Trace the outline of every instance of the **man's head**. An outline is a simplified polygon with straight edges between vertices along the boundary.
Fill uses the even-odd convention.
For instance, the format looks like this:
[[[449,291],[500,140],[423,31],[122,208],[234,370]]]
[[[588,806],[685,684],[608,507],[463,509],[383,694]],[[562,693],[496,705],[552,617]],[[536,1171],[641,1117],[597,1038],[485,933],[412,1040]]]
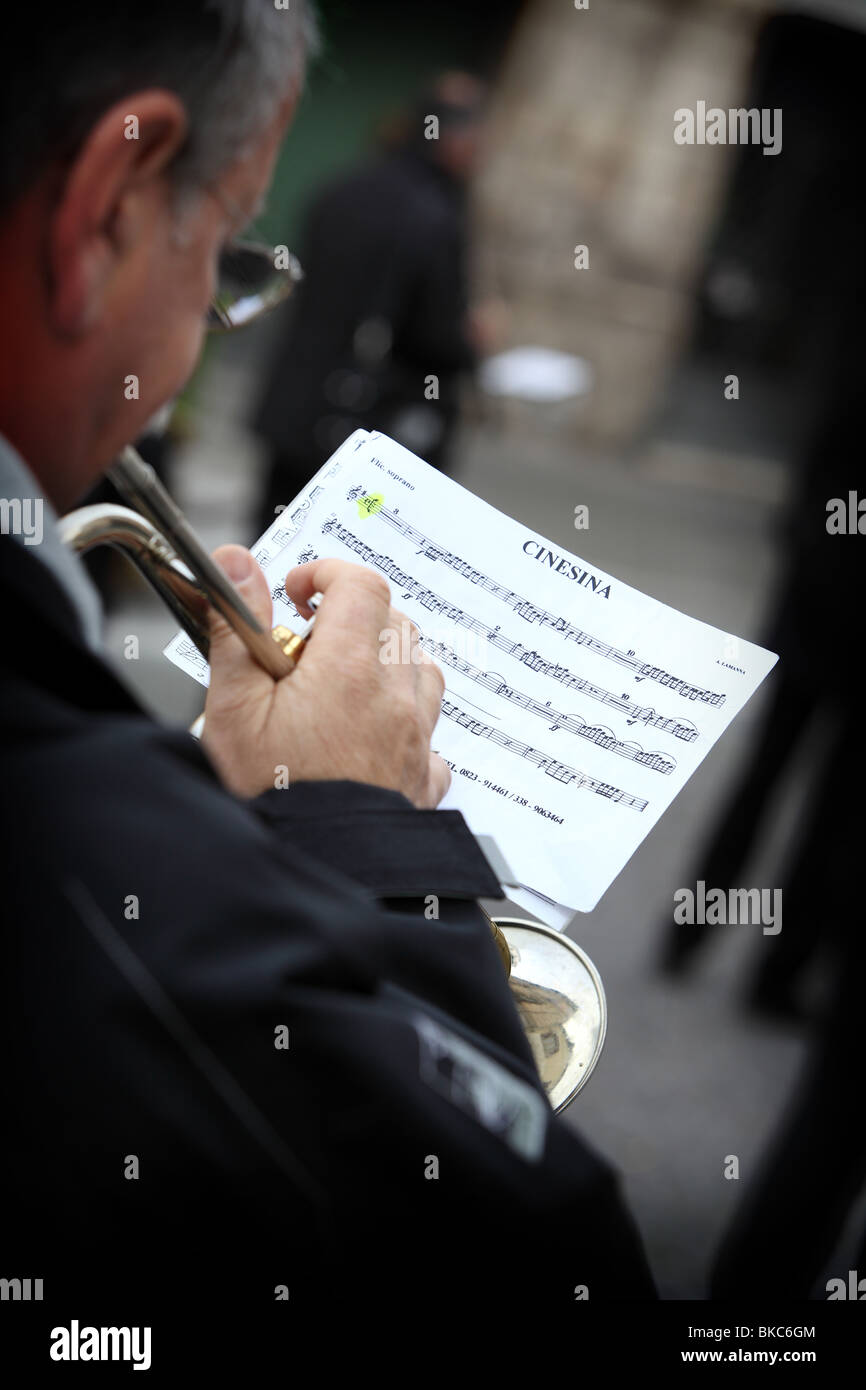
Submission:
[[[198,358],[219,252],[255,213],[271,175],[275,154],[299,93],[306,54],[316,39],[305,0],[280,8],[271,0],[153,0],[131,7],[112,0],[89,0],[88,6],[67,6],[21,19],[0,90],[0,429],[19,450],[57,506],[68,507],[186,380]]]
[[[462,71],[450,71],[441,74],[422,96],[418,105],[424,120],[428,114],[436,115],[438,123],[438,139],[424,142],[421,146],[426,157],[437,163],[459,182],[466,182],[474,175],[482,156],[484,133],[486,89],[480,79]]]

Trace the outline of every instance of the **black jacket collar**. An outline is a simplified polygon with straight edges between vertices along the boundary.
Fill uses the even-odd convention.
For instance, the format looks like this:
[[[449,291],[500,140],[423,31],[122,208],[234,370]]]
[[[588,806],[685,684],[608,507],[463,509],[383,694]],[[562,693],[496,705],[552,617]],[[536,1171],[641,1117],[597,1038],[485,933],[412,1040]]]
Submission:
[[[0,646],[0,668],[7,677],[17,674],[59,694],[73,704],[92,709],[139,710],[137,703],[103,659],[89,649],[81,631],[79,617],[72,603],[53,573],[29,550],[10,537],[0,535],[0,598],[2,602],[3,630]]]

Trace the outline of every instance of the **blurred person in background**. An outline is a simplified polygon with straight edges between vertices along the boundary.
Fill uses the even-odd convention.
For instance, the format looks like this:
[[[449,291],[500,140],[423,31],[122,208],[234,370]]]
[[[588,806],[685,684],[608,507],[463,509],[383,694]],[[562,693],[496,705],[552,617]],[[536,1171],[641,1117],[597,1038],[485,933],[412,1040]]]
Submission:
[[[866,774],[866,758],[854,710],[839,726],[835,746],[816,790],[807,832],[798,846],[800,854],[784,894],[785,920],[778,942],[785,956],[777,969],[785,984],[790,986],[788,956],[800,963],[804,943],[833,947],[833,965],[828,994],[797,1083],[718,1249],[712,1273],[710,1297],[717,1299],[766,1298],[769,1289],[776,1298],[826,1298],[826,1291],[814,1288],[822,1271],[844,1276],[848,1270],[828,1264],[866,1183],[866,1124],[859,1059],[862,1049],[863,980],[866,975],[866,944],[857,870],[864,843],[864,818],[856,803]],[[797,921],[793,947],[784,948],[788,914]],[[772,946],[767,945],[765,973],[772,958]]]
[[[734,800],[708,861],[712,872],[736,871],[766,801],[765,779],[783,765],[816,712],[824,718],[829,747],[809,797],[783,890],[783,930],[766,942],[749,998],[763,1010],[798,1018],[803,1011],[805,972],[820,956],[829,968],[826,992],[799,1081],[716,1255],[710,1296],[730,1300],[746,1297],[827,1297],[815,1284],[824,1271],[847,1279],[847,1270],[827,1265],[866,1184],[866,1124],[860,1070],[866,943],[858,872],[866,835],[863,789],[866,784],[866,746],[862,737],[861,639],[866,588],[866,516],[850,508],[850,498],[866,499],[863,437],[866,408],[866,364],[861,343],[866,306],[866,264],[861,260],[857,277],[846,283],[828,356],[823,404],[805,452],[805,469],[792,523],[790,564],[775,630],[779,641],[781,681],[767,722],[766,742]],[[846,531],[832,529],[833,498],[844,503]]]
[[[335,180],[317,195],[307,215],[298,252],[305,276],[286,317],[252,424],[270,452],[256,535],[272,523],[278,509],[288,504],[339,445],[357,428],[382,430],[438,468],[446,470],[458,412],[461,375],[471,372],[490,335],[490,321],[482,309],[470,315],[466,285],[467,188],[480,160],[483,134],[484,88],[475,77],[457,71],[440,76],[418,99],[401,128],[390,132],[384,154]]]
[[[866,307],[866,273],[863,260],[829,300],[833,313],[825,341],[815,417],[799,451],[795,492],[783,535],[785,554],[779,593],[761,644],[780,655],[770,697],[753,748],[695,865],[695,877],[724,890],[740,885],[782,779],[817,728],[825,739],[823,765],[810,792],[783,869],[784,929],[765,942],[745,1000],[754,1012],[784,1022],[806,1021],[816,1016],[809,989],[819,961],[829,967],[831,982],[844,966],[857,913],[852,903],[852,877],[838,867],[838,842],[853,822],[863,832],[860,765],[861,654],[859,632],[866,595],[866,564],[861,533],[839,534],[830,518],[832,500],[840,501],[848,518],[851,498],[866,498],[863,444],[866,373],[862,341]],[[663,928],[659,965],[667,975],[685,977],[720,930],[712,924],[671,923]],[[847,218],[844,234],[866,239],[866,214],[861,208]]]

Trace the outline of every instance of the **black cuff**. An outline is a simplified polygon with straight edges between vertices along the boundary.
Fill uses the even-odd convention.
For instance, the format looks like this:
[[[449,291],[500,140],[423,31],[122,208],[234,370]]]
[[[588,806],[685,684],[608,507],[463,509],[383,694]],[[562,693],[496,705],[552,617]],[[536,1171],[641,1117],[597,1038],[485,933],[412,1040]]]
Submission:
[[[502,897],[502,888],[459,811],[451,810],[419,811],[399,792],[349,781],[299,782],[284,790],[270,789],[250,803],[252,809],[286,836],[293,849],[325,863],[370,889],[378,897],[424,897],[429,894],[453,898]]]

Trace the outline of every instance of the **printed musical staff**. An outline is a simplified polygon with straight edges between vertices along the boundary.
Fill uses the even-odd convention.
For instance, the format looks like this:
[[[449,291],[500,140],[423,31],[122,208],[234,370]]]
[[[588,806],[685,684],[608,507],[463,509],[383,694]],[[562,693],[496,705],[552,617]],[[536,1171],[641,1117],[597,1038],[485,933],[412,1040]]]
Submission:
[[[322,531],[334,536],[363,560],[379,569],[397,585],[405,597],[414,597],[427,611],[437,614],[483,637],[495,647],[533,670],[562,684],[566,689],[575,690],[609,707],[626,718],[629,724],[639,723],[669,734],[685,742],[694,742],[700,731],[689,721],[665,716],[652,707],[615,694],[571,672],[567,667],[547,660],[537,652],[503,634],[499,627],[491,628],[427,587],[403,570],[389,557],[375,551],[346,528],[333,516],[322,524]]]
[[[636,797],[611,784],[605,783],[576,768],[555,759],[526,743],[509,737],[501,731],[476,719],[452,701],[442,700],[442,714],[475,736],[489,740],[507,751],[523,757],[540,771],[569,787],[574,786],[575,790],[586,789],[621,805],[642,812],[649,805],[646,799]]]
[[[422,636],[421,645],[431,656],[463,674],[484,688],[548,722],[552,731],[562,730],[585,739],[610,752],[629,759],[649,770],[668,775],[676,768],[676,760],[658,751],[646,752],[635,742],[618,740],[609,728],[602,726],[590,726],[580,715],[564,714],[551,708],[550,704],[536,700],[524,693],[509,686],[495,673],[484,671],[460,657],[444,643],[430,640]]]
[[[527,624],[536,622],[604,658],[613,661],[631,671],[637,679],[650,679],[690,700],[697,700],[717,708],[725,703],[726,696],[695,685],[658,667],[643,661],[633,653],[620,650],[569,623],[565,618],[535,605],[518,593],[505,587],[473,567],[460,557],[438,545],[392,511],[382,506],[373,515],[391,526],[418,548],[418,553],[435,562],[441,562],[472,583],[492,594],[512,608]]]

